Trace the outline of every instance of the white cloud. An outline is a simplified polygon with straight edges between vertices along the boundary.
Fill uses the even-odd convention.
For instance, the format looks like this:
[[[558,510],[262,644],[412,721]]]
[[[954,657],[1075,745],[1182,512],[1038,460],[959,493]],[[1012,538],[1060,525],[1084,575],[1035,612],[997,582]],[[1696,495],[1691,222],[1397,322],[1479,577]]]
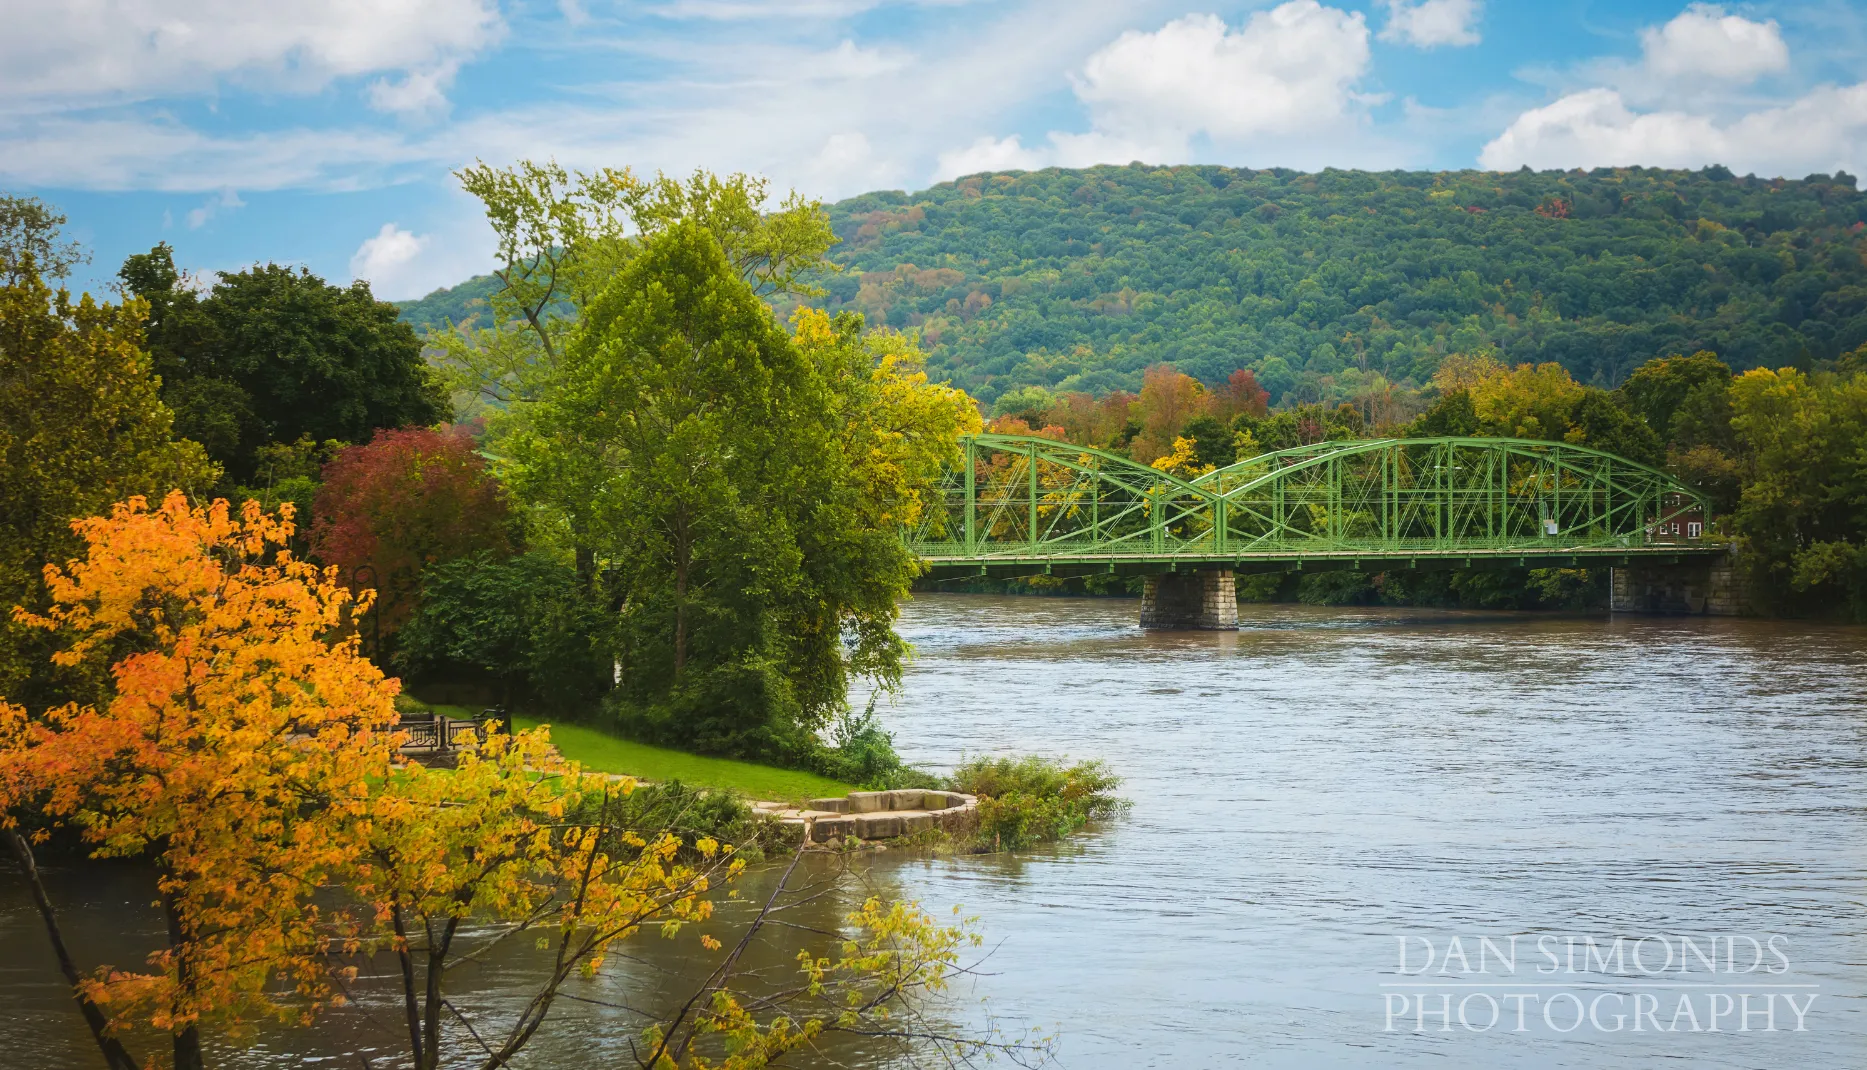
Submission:
[[[504,29],[494,0],[136,0],[63,0],[57,3],[9,3],[7,32],[0,37],[0,98],[19,105],[27,101],[94,103],[146,98],[166,93],[209,92],[225,81],[298,91],[316,91],[338,78],[397,71],[435,71],[492,44]]]
[[[845,18],[887,5],[890,0],[675,0],[654,9],[655,13],[667,18],[716,21],[822,19]],[[975,0],[909,0],[905,6],[955,6],[970,3]]]
[[[1051,131],[1043,144],[1026,146],[1019,137],[979,137],[965,147],[941,153],[933,176],[936,181],[985,170],[1084,167],[1102,163],[1179,162],[1193,156],[1195,139],[1204,138],[1232,158],[1248,151],[1268,154],[1278,164],[1301,166],[1340,146],[1341,136],[1359,131],[1369,98],[1354,88],[1370,67],[1369,33],[1363,15],[1323,6],[1314,0],[1291,0],[1273,9],[1256,13],[1234,31],[1215,15],[1191,14],[1169,22],[1153,33],[1130,30],[1086,58],[1080,74],[1072,78],[1075,93],[1090,112],[1092,129],[1084,132]],[[1392,146],[1365,141],[1353,147],[1358,162],[1393,161]]]
[[[899,50],[858,47],[852,40],[845,39],[831,52],[810,57],[803,67],[815,77],[837,79],[868,79],[901,71],[912,63],[912,56]]]
[[[443,148],[455,157],[495,160],[552,156],[570,167],[632,164],[639,170],[745,170],[765,174],[779,191],[789,186],[825,199],[924,183],[940,147],[968,145],[1032,99],[1057,88],[1059,72],[1075,68],[1135,21],[1135,0],[1032,0],[978,10],[976,15],[914,38],[912,50],[860,42],[850,52],[886,57],[887,62],[856,62],[836,73],[817,67],[846,54],[841,45],[801,48],[761,30],[755,43],[715,34],[701,40],[652,38],[629,43],[676,72],[651,83],[623,83],[604,88],[615,102],[559,101],[474,115],[451,125]],[[825,164],[837,158],[861,162],[845,171]],[[867,144],[867,156],[858,157],[857,132]]]
[[[1168,131],[1183,134],[1204,133],[1216,139],[1235,139],[1257,134],[1295,134],[1338,123],[1356,99],[1352,86],[1368,70],[1368,32],[1363,15],[1322,6],[1314,0],[1291,0],[1267,12],[1256,12],[1235,32],[1215,15],[1187,15],[1152,33],[1129,31],[1089,58],[1075,84],[1076,95],[1089,107],[1095,127],[1105,133],[1152,141]]]
[[[1480,0],[1381,0],[1389,8],[1389,18],[1379,36],[1383,40],[1404,43],[1428,49],[1442,45],[1465,46],[1478,44],[1482,38],[1475,28],[1481,13]]]
[[[868,137],[860,131],[840,131],[825,138],[815,156],[803,165],[803,180],[814,188],[839,183],[880,184],[897,171],[893,164],[880,156]]]
[[[394,134],[356,130],[302,129],[218,137],[166,120],[54,118],[12,123],[0,121],[0,180],[24,186],[191,192],[224,189],[269,190],[292,187],[357,188],[390,180],[401,164],[455,161],[465,153],[436,141],[413,142]]]
[[[1743,86],[1789,67],[1789,51],[1776,21],[1760,22],[1729,14],[1715,5],[1693,4],[1667,23],[1641,31],[1642,59],[1637,63],[1606,59],[1578,67],[1583,80],[1549,104],[1517,114],[1480,152],[1479,164],[1492,170],[1517,167],[1558,168],[1635,165],[1691,168],[1721,163],[1738,172],[1788,176],[1846,168],[1858,172],[1867,159],[1867,82],[1846,86],[1825,85],[1765,104]]]
[[[975,173],[1017,170],[1035,170],[1045,166],[1043,154],[1023,147],[1019,135],[1014,135],[1000,139],[988,135],[981,137],[965,148],[939,153],[934,177],[937,182]]]
[[[1614,89],[1597,88],[1569,94],[1545,107],[1525,112],[1480,152],[1479,163],[1487,169],[1503,170],[1525,165],[1540,169],[1628,165],[1695,167],[1721,163],[1740,173],[1794,176],[1845,169],[1859,173],[1867,161],[1867,83],[1846,87],[1821,87],[1785,105],[1760,109],[1725,120],[1681,110],[1635,112]]]
[[[364,240],[351,258],[349,266],[352,277],[369,281],[377,297],[385,299],[399,299],[421,295],[420,283],[410,286],[415,274],[412,270],[431,239],[400,228],[394,223],[384,223],[376,235]]]
[[[397,82],[379,78],[369,86],[368,95],[372,107],[376,110],[410,116],[419,116],[445,111],[448,105],[446,91],[451,85],[458,68],[457,62],[447,61],[431,70],[409,71]]]
[[[190,211],[187,217],[188,226],[192,229],[198,229],[214,218],[223,209],[235,209],[246,206],[233,188],[227,188],[210,198],[200,206]]]
[[[1641,36],[1645,66],[1654,76],[1676,81],[1720,80],[1745,84],[1765,74],[1788,68],[1789,52],[1776,21],[1757,22],[1726,13],[1718,6],[1695,2],[1665,25],[1643,29]]]

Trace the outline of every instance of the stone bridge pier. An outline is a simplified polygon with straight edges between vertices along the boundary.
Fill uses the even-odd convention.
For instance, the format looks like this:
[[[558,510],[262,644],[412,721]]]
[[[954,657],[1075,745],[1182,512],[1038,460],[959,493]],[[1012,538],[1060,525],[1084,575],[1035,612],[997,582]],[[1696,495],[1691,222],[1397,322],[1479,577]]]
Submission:
[[[1732,554],[1726,553],[1711,558],[1675,564],[1648,564],[1616,567],[1611,570],[1609,607],[1611,612],[1670,615],[1742,616],[1752,612],[1748,591]]]
[[[1144,577],[1140,627],[1149,630],[1232,630],[1237,628],[1238,616],[1234,572],[1229,569],[1208,569],[1195,571],[1156,574]]]

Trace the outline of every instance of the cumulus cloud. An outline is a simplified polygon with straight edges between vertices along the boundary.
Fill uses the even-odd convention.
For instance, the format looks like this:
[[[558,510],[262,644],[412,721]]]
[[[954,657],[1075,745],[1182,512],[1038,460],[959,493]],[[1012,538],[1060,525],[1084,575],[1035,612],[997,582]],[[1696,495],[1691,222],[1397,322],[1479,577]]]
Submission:
[[[1741,173],[1797,175],[1843,168],[1858,171],[1867,157],[1867,84],[1823,86],[1760,107],[1754,96],[1730,91],[1789,67],[1789,52],[1776,21],[1756,22],[1706,4],[1693,4],[1672,20],[1641,32],[1642,56],[1637,64],[1604,61],[1583,69],[1603,84],[1569,91],[1551,103],[1516,116],[1479,154],[1480,165],[1498,170],[1516,167],[1557,168],[1632,165],[1691,167],[1722,163]]]
[[[1045,166],[1044,155],[1023,146],[1018,134],[1000,139],[989,136],[981,137],[966,147],[939,153],[935,174],[936,180],[944,180],[975,173],[1017,170],[1034,170]]]
[[[493,43],[504,27],[494,0],[196,0],[65,0],[59,3],[11,5],[8,32],[0,37],[0,100],[89,103],[145,98],[166,93],[210,91],[223,81],[313,92],[338,78],[399,71],[434,72]]]
[[[1641,35],[1645,67],[1656,77],[1675,81],[1720,80],[1746,84],[1765,74],[1787,69],[1789,61],[1788,49],[1776,20],[1758,22],[1726,13],[1716,5],[1696,3],[1662,26],[1646,28]]]
[[[1354,100],[1352,86],[1366,71],[1369,58],[1368,32],[1363,15],[1322,6],[1314,0],[1292,0],[1270,11],[1255,13],[1235,32],[1215,15],[1187,15],[1152,33],[1129,31],[1089,58],[1075,84],[1076,95],[1089,107],[1095,127],[1105,133],[1133,136],[1171,130],[1226,139],[1266,133],[1294,133],[1339,121]]]
[[[882,183],[896,171],[893,163],[881,156],[866,134],[856,130],[834,132],[824,139],[815,155],[802,166],[804,181],[815,187],[845,183],[863,184],[871,188]]]
[[[1468,46],[1478,44],[1482,38],[1476,28],[1481,12],[1480,0],[1381,0],[1389,10],[1388,21],[1379,35],[1381,39],[1429,49],[1441,46]]]
[[[412,270],[431,239],[403,229],[392,222],[383,224],[377,234],[363,241],[351,258],[349,266],[352,277],[369,281],[377,297],[394,299],[419,295],[419,282],[412,288]]]
[[[1847,169],[1859,172],[1867,159],[1867,83],[1846,87],[1823,87],[1785,105],[1756,110],[1726,120],[1676,109],[1640,113],[1629,108],[1616,90],[1602,87],[1569,94],[1547,106],[1525,112],[1481,151],[1480,165],[1496,171],[1526,165],[1540,169],[1628,165],[1698,167],[1721,162],[1742,174],[1791,175]]]
[[[1311,151],[1325,143],[1319,136],[1352,128],[1370,100],[1355,89],[1370,65],[1369,33],[1364,17],[1309,0],[1293,0],[1254,14],[1235,30],[1210,13],[1186,15],[1152,32],[1129,30],[1088,57],[1071,84],[1090,115],[1092,129],[1084,132],[1051,131],[1041,144],[1027,146],[1019,137],[981,137],[966,146],[940,153],[935,181],[979,171],[1186,159],[1196,138],[1234,150],[1250,146]]]

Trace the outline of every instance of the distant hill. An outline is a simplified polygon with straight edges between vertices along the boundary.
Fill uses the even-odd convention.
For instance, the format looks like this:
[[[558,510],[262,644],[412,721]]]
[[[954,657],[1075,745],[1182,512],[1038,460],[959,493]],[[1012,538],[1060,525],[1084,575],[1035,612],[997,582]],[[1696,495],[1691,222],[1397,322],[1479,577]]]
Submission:
[[[485,305],[486,299],[497,287],[497,280],[489,274],[473,277],[451,288],[436,289],[420,299],[396,302],[402,320],[411,324],[419,332],[442,327],[449,323],[460,324],[477,315],[479,326],[488,326],[489,318]]]
[[[1162,361],[1212,383],[1245,366],[1278,396],[1333,398],[1363,389],[1376,372],[1399,384],[1424,382],[1446,353],[1495,345],[1509,361],[1559,361],[1582,381],[1611,386],[1654,354],[1712,349],[1738,368],[1823,361],[1867,341],[1867,198],[1846,174],[1784,181],[1739,177],[1720,167],[1689,171],[1632,168],[1563,172],[1321,172],[1132,165],[973,176],[916,193],[875,192],[829,206],[845,273],[825,279],[828,308],[862,311],[871,322],[920,329],[934,372],[988,400],[1017,385],[1101,391],[1138,387],[1141,369]],[[405,305],[404,318],[429,323],[486,291],[483,277]]]

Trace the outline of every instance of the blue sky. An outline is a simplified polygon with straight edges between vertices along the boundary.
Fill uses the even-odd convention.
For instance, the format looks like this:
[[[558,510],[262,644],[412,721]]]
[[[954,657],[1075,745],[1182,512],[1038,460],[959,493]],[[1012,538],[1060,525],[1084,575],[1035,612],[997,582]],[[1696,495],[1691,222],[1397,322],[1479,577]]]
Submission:
[[[1292,0],[1285,3],[1062,0],[265,0],[0,0],[0,188],[53,201],[95,257],[73,282],[98,289],[126,255],[167,240],[183,266],[204,274],[266,260],[304,264],[334,281],[366,276],[384,298],[409,298],[486,269],[491,244],[483,219],[449,174],[464,163],[553,157],[571,167],[632,166],[641,171],[746,170],[827,201],[876,188],[918,189],[970,171],[1139,160],[1285,167],[1539,168],[1641,163],[1790,175],[1867,167],[1867,4],[1839,2],[1706,4],[1548,0]]]

